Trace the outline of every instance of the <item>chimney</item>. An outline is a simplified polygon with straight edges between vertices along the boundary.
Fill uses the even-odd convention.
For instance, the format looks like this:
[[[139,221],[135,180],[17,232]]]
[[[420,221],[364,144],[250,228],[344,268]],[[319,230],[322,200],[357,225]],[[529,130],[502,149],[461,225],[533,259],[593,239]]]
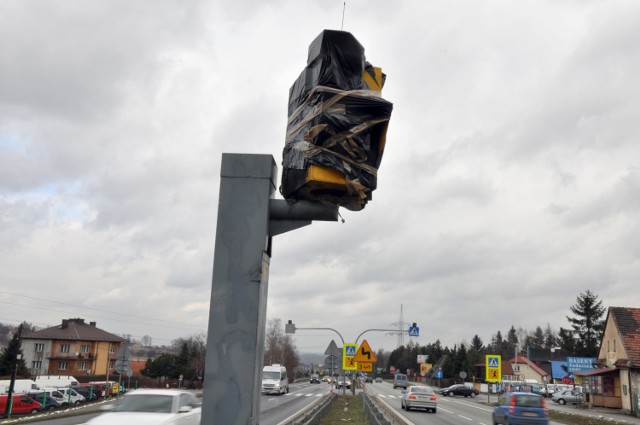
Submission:
[[[95,321],[91,321],[90,324],[91,326],[96,327],[96,322]]]
[[[70,320],[64,319],[62,320],[62,324],[61,328],[64,329],[68,327],[69,321]]]

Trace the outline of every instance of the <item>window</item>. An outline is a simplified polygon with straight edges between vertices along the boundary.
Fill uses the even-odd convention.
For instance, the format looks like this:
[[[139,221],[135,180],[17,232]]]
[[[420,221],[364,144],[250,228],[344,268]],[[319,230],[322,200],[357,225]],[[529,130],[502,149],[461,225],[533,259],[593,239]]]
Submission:
[[[109,351],[111,353],[116,353],[116,349],[115,345],[111,345]]]
[[[70,345],[68,344],[61,344],[60,348],[60,352],[63,353],[69,353],[70,351]]]
[[[44,351],[44,343],[35,343],[34,346],[34,351],[39,353]]]
[[[111,369],[115,368],[115,362],[114,360],[110,360],[109,363],[109,368]]]
[[[85,361],[79,361],[78,364],[78,370],[86,370],[87,368],[87,362]]]
[[[88,353],[89,351],[89,345],[81,345],[81,349],[80,352],[83,353]]]
[[[42,361],[38,360],[36,361],[32,361],[32,369],[34,369],[39,370],[42,366]]]
[[[58,370],[67,370],[68,366],[67,361],[58,361]]]

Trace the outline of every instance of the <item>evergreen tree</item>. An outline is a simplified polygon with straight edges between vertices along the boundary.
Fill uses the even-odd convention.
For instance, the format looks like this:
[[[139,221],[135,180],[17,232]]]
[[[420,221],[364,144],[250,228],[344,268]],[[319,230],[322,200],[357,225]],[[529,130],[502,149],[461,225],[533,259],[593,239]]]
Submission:
[[[575,353],[577,356],[592,357],[597,357],[599,344],[604,328],[604,322],[602,319],[606,309],[596,295],[587,290],[586,292],[582,293],[577,297],[576,304],[570,307],[571,312],[576,316],[572,317],[567,316],[567,320],[571,324],[576,341]]]
[[[530,335],[528,339],[528,344],[530,348],[536,348],[534,349],[543,348],[545,340],[544,333],[541,327],[537,326],[533,334]]]
[[[484,349],[484,345],[482,340],[477,334],[472,338],[471,343],[471,350],[473,350],[479,353],[482,353]]]
[[[557,336],[555,332],[551,328],[550,324],[547,324],[547,326],[544,331],[544,339],[543,348],[549,350],[553,348],[558,346]]]
[[[512,325],[507,335],[508,350],[506,354],[507,354],[508,358],[511,358],[511,356],[518,355],[517,351],[519,340],[516,331],[515,327]]]
[[[15,362],[18,354],[23,355],[19,333],[21,332],[16,332],[11,338],[7,347],[0,355],[0,376],[12,376],[15,365]],[[19,359],[17,364],[18,366],[16,376],[19,378],[30,378],[30,374],[25,363],[24,358]]]
[[[565,352],[570,354],[575,355],[575,350],[576,342],[572,332],[568,330],[561,327],[557,338],[560,348]]]

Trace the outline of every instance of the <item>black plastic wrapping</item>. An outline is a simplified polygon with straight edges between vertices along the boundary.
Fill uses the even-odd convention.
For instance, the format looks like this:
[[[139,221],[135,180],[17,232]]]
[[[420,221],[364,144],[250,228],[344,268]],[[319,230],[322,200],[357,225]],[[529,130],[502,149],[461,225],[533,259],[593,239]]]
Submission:
[[[354,210],[362,210],[377,185],[377,171],[380,165],[386,137],[386,132],[393,105],[380,97],[379,92],[371,89],[363,79],[363,72],[373,73],[373,67],[365,61],[364,48],[349,32],[324,30],[310,45],[307,66],[290,89],[287,134],[283,157],[283,173],[281,191],[285,199],[295,200],[302,199],[338,205]],[[342,185],[326,185],[308,180],[309,166],[317,166],[334,170],[344,177],[345,181]],[[386,76],[382,75],[382,84]]]

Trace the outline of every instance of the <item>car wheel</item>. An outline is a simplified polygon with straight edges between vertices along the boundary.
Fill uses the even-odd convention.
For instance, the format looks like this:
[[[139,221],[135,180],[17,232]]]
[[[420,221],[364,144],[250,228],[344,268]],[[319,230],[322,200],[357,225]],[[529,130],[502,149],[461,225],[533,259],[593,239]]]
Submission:
[[[436,408],[433,408],[432,411],[434,414],[438,411],[437,410]]]
[[[401,401],[401,407],[404,411],[405,410],[405,406],[404,401]]]
[[[469,395],[473,398],[475,398],[476,394],[477,393],[473,392]]]
[[[39,409],[33,409],[29,412],[32,414],[35,414],[39,412]]]
[[[559,404],[564,405],[566,404],[566,401],[563,399],[559,399],[558,402]]]

